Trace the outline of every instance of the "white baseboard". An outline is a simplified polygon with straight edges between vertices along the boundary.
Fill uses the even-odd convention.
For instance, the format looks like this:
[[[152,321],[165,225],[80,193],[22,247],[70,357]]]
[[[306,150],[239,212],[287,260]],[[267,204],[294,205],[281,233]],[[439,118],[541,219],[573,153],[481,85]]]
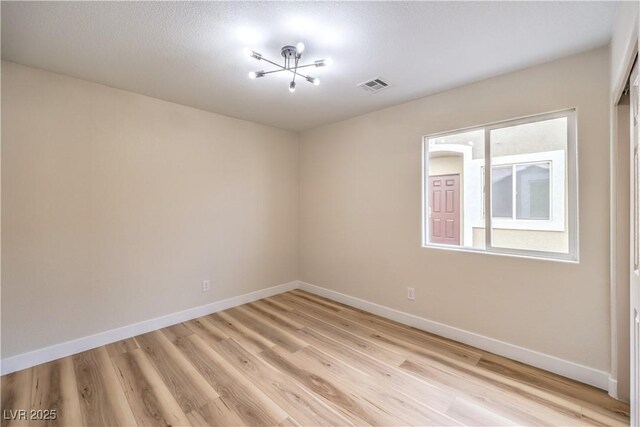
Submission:
[[[608,391],[612,397],[617,397],[617,381],[606,372],[498,340],[407,313],[301,281],[294,281],[174,313],[145,321],[54,345],[3,359],[0,363],[0,375],[4,375],[104,345],[237,306],[298,288],[378,315],[404,324],[451,339],[582,382]]]
[[[609,396],[615,399],[618,399],[618,380],[610,376],[608,378],[608,392]]]
[[[271,296],[298,288],[298,282],[294,281],[264,289],[174,313],[137,323],[106,331],[21,354],[2,359],[0,363],[0,375],[3,375],[92,349],[101,346],[193,319]]]
[[[498,340],[400,311],[371,302],[304,282],[299,282],[299,288],[314,294],[328,298],[413,327],[491,352],[574,380],[594,386],[607,391],[611,394],[611,387],[615,386],[617,393],[617,381],[614,385],[610,380],[609,373],[536,351]]]

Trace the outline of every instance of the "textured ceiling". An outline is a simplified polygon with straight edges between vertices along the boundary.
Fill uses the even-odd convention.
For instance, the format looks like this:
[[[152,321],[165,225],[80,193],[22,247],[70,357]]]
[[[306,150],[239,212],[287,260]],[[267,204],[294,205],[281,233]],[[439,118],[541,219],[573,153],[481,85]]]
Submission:
[[[606,44],[611,35],[616,4],[608,2],[227,2],[2,2],[2,59],[40,68],[239,118],[288,129],[301,130],[340,120],[458,86]],[[288,93],[288,77],[282,73],[251,81],[246,74],[252,70],[268,70],[267,66],[243,55],[243,48],[250,47],[270,58],[279,58],[280,46],[302,41],[306,44],[305,60],[333,57],[334,67],[311,70],[322,80],[319,87],[301,81],[295,94]],[[354,87],[358,83],[379,75],[394,85],[376,95]]]

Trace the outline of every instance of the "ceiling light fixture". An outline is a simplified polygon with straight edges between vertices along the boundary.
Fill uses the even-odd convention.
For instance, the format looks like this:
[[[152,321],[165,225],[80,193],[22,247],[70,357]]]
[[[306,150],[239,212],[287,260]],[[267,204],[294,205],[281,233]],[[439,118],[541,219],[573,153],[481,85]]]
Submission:
[[[255,72],[253,71],[248,73],[248,75],[250,79],[254,79],[263,77],[265,74],[265,72],[263,71],[259,71]]]
[[[245,54],[250,57],[260,61],[263,60],[279,68],[271,71],[253,71],[249,73],[249,78],[252,79],[263,77],[267,74],[278,73],[276,72],[288,71],[294,74],[289,86],[289,92],[294,92],[296,88],[295,80],[297,76],[301,77],[316,86],[320,84],[320,79],[307,75],[301,74],[298,70],[302,68],[313,67],[321,67],[333,65],[333,60],[329,58],[317,60],[310,64],[304,65],[299,64],[302,54],[305,49],[304,43],[299,42],[294,46],[287,45],[281,48],[281,55],[284,59],[283,66],[264,57],[259,53],[250,49],[245,49]]]

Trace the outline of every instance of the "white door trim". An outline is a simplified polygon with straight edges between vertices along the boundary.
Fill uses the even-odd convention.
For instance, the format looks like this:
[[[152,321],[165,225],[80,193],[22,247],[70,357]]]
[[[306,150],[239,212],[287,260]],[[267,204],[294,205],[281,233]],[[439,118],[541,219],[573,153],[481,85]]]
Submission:
[[[630,121],[631,128],[630,149],[630,213],[629,217],[630,231],[630,261],[629,265],[630,275],[630,377],[630,394],[631,426],[640,425],[640,274],[638,262],[639,240],[640,232],[636,218],[640,215],[640,200],[638,200],[640,181],[640,162],[638,158],[640,147],[640,75],[638,71],[639,66],[636,62],[631,73],[630,84],[631,106],[630,110],[631,114]]]

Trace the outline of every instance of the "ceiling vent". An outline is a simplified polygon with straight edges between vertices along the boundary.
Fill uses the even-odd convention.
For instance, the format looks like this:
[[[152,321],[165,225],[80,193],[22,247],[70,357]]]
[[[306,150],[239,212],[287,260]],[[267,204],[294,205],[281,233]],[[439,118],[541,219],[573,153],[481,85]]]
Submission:
[[[385,89],[391,85],[379,77],[378,77],[360,83],[355,86],[365,90],[372,93],[376,93]]]

